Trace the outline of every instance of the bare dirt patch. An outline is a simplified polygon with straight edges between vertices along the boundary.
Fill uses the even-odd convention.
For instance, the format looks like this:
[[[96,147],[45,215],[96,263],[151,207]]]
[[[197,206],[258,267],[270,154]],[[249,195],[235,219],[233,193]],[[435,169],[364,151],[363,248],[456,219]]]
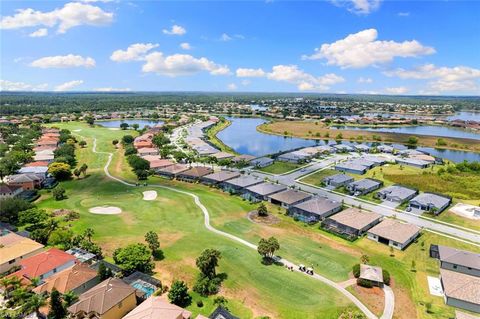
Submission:
[[[89,209],[89,212],[94,214],[111,215],[121,214],[122,212],[121,208],[113,206],[96,206],[98,207],[93,207]]]
[[[450,213],[451,212],[462,217],[475,220],[480,220],[480,207],[472,205],[460,203],[457,203],[455,206],[450,209]]]
[[[397,287],[393,278],[391,280],[390,286],[393,290],[395,297],[394,318],[405,319],[413,319],[418,318],[415,305],[409,295],[406,289]]]
[[[143,200],[148,201],[152,201],[156,199],[157,197],[157,192],[152,190],[153,191],[144,191],[143,194]]]
[[[247,213],[247,219],[254,223],[261,224],[270,225],[277,224],[281,221],[280,220],[279,218],[271,214],[269,214],[266,216],[260,216],[258,215],[258,211],[254,210]]]
[[[362,302],[366,304],[369,309],[374,313],[378,315],[382,315],[384,308],[384,293],[382,289],[378,287],[366,288],[360,286],[356,285],[351,286],[351,289],[354,293]]]

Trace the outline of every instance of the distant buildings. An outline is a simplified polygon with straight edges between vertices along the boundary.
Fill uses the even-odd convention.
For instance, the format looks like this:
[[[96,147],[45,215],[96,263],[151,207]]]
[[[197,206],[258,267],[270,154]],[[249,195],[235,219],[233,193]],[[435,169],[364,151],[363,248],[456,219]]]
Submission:
[[[42,251],[43,249],[43,245],[32,240],[28,238],[23,237],[8,230],[4,228],[0,228],[0,273],[6,272],[12,268],[20,265],[20,262]]]

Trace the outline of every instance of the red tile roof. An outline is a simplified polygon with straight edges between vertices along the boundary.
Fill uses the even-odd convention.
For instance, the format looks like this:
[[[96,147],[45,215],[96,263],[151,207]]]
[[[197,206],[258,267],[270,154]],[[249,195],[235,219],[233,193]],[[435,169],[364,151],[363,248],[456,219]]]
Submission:
[[[37,162],[33,162],[25,164],[24,167],[37,167],[48,166],[49,164],[49,162],[45,161],[35,161]]]
[[[46,273],[71,261],[75,261],[77,259],[75,257],[61,250],[54,248],[49,249],[49,250],[28,258],[27,258],[20,262],[21,269],[12,274],[20,278],[24,277],[29,278],[35,278]]]

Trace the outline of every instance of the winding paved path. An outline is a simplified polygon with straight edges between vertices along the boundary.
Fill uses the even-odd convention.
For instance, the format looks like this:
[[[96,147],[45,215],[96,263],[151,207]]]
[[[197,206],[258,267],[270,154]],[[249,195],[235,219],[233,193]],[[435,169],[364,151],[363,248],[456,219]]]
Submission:
[[[170,187],[156,184],[150,185],[150,187],[156,187],[187,195],[188,196],[193,197],[195,203],[202,211],[204,215],[204,226],[210,231],[238,242],[252,249],[257,250],[257,246],[247,241],[233,235],[214,228],[210,223],[210,218],[208,210],[201,202],[197,195]],[[292,266],[294,270],[324,283],[335,289],[341,293],[357,306],[369,319],[378,319],[364,304],[344,288],[340,285],[332,281],[327,278],[315,273],[312,275],[308,275],[298,270],[299,266],[285,259],[279,259],[282,263],[288,266]],[[109,173],[108,169],[113,157],[113,153],[107,152],[101,152],[96,150],[96,138],[94,138],[92,152],[99,154],[104,154],[108,155],[108,160],[104,167],[104,171],[107,177],[128,186],[136,187],[136,185],[123,180],[114,176]],[[382,319],[389,319],[393,317],[386,317],[382,316]],[[391,315],[393,315],[393,307],[392,305]]]

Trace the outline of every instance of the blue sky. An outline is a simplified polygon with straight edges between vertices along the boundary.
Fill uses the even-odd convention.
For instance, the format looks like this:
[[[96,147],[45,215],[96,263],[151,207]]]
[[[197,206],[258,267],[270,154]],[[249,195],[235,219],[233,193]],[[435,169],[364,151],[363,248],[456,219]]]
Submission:
[[[84,0],[80,1],[2,1],[1,16],[1,90],[112,91],[118,90],[145,91],[249,91],[390,94],[480,95],[480,1],[383,1],[379,0],[287,1],[219,1],[205,2]]]

